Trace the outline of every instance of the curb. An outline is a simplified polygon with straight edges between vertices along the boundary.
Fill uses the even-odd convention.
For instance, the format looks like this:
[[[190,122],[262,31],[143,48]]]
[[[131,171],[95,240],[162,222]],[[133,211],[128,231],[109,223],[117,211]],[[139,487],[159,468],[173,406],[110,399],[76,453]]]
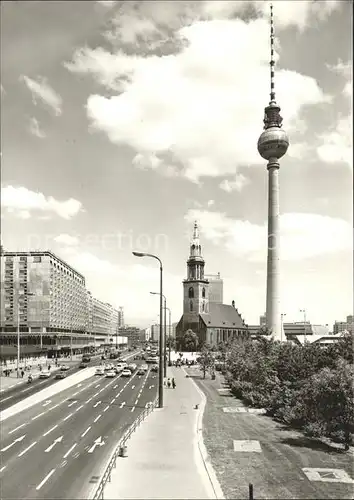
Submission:
[[[219,500],[226,500],[220,484],[218,480],[215,472],[210,460],[203,438],[203,430],[202,421],[207,401],[207,399],[204,393],[193,379],[194,378],[189,377],[201,397],[202,401],[201,405],[199,409],[197,421],[197,435],[198,447],[206,472],[214,493],[215,499]],[[188,374],[182,366],[182,369],[187,376]]]

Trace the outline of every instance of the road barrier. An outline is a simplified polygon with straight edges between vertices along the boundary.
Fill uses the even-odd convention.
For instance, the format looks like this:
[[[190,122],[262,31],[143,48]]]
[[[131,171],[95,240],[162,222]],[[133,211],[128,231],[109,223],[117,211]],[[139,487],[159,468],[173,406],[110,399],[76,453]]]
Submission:
[[[106,483],[111,481],[111,475],[112,469],[116,467],[116,462],[118,457],[127,457],[127,448],[126,443],[130,438],[133,433],[153,410],[155,409],[158,403],[158,398],[156,398],[139,416],[134,422],[128,429],[118,443],[110,458],[107,466],[103,474],[99,484],[92,497],[90,498],[93,500],[104,500],[104,490]]]

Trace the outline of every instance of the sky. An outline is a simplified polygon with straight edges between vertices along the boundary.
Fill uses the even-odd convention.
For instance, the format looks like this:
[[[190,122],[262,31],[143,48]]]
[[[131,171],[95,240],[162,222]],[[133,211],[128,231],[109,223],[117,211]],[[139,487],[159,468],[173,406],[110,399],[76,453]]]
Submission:
[[[224,303],[231,304],[233,299],[247,324],[259,324],[259,316],[264,313],[266,297],[267,165],[257,152],[257,141],[263,129],[264,108],[269,103],[269,1],[201,1],[192,2],[114,1],[5,1],[1,5],[1,237],[5,250],[49,249],[85,275],[87,288],[99,299],[124,308],[126,323],[146,327],[158,320],[159,298],[148,293],[159,291],[159,270],[157,260],[132,256],[134,250],[159,255],[164,266],[164,292],[175,323],[182,315],[183,281],[186,277],[186,265],[194,220],[199,223],[206,274],[220,273],[224,281]],[[352,7],[350,1],[278,1],[274,5],[276,61],[276,96],[291,144],[280,165],[281,300],[285,321],[302,321],[304,308],[311,323],[330,325],[353,313],[352,76]]]

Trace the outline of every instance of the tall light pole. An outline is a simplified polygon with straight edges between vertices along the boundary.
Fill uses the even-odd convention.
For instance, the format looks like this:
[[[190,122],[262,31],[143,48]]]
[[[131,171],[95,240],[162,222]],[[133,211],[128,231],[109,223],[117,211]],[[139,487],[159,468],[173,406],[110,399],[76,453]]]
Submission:
[[[166,351],[167,336],[166,321],[166,308],[167,310],[166,303],[166,299],[165,295],[162,295],[164,299],[164,377],[168,376],[167,375],[167,370]],[[150,292],[150,294],[155,295],[160,295],[159,293],[155,292]]]
[[[163,408],[163,368],[164,348],[163,325],[163,301],[163,269],[162,262],[159,257],[152,254],[145,253],[139,252],[132,252],[134,256],[139,257],[148,257],[153,258],[159,261],[160,267],[160,319],[159,352],[159,385],[158,389],[159,399],[159,408]]]
[[[168,335],[169,343],[169,366],[171,362],[171,312],[170,308],[166,307],[166,308],[169,312],[169,337]]]
[[[306,337],[306,309],[301,309],[300,312],[302,312],[304,316],[304,344],[305,344],[307,340]]]
[[[286,315],[286,313],[281,313],[281,342],[283,339],[283,319]]]

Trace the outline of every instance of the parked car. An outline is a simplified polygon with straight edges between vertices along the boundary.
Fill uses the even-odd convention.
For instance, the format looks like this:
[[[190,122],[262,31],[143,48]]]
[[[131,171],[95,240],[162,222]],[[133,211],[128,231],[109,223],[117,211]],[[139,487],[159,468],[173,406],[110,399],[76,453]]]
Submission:
[[[104,369],[101,367],[100,367],[96,368],[96,370],[95,375],[99,375],[101,376],[105,374]]]
[[[137,375],[145,375],[145,370],[143,368],[139,368],[137,372]]]
[[[71,368],[70,367],[66,365],[62,365],[60,369],[62,371],[67,371]]]
[[[65,376],[67,376],[65,372],[59,372],[55,375],[55,379],[63,379],[67,377]]]
[[[88,364],[87,362],[81,362],[79,366],[80,370],[81,368],[85,368],[89,365]]]
[[[151,371],[154,372],[158,372],[159,367],[158,366],[157,364],[156,364],[152,366]]]
[[[41,372],[39,376],[40,379],[45,379],[50,378],[51,374],[51,372],[49,371],[45,372]]]
[[[115,371],[111,370],[110,370],[106,372],[105,377],[108,378],[114,378],[116,375]]]
[[[133,363],[132,363],[128,365],[128,369],[132,372],[133,372],[137,369],[137,365]]]
[[[122,372],[121,376],[124,377],[129,377],[133,374],[132,373],[129,369],[124,369]]]

